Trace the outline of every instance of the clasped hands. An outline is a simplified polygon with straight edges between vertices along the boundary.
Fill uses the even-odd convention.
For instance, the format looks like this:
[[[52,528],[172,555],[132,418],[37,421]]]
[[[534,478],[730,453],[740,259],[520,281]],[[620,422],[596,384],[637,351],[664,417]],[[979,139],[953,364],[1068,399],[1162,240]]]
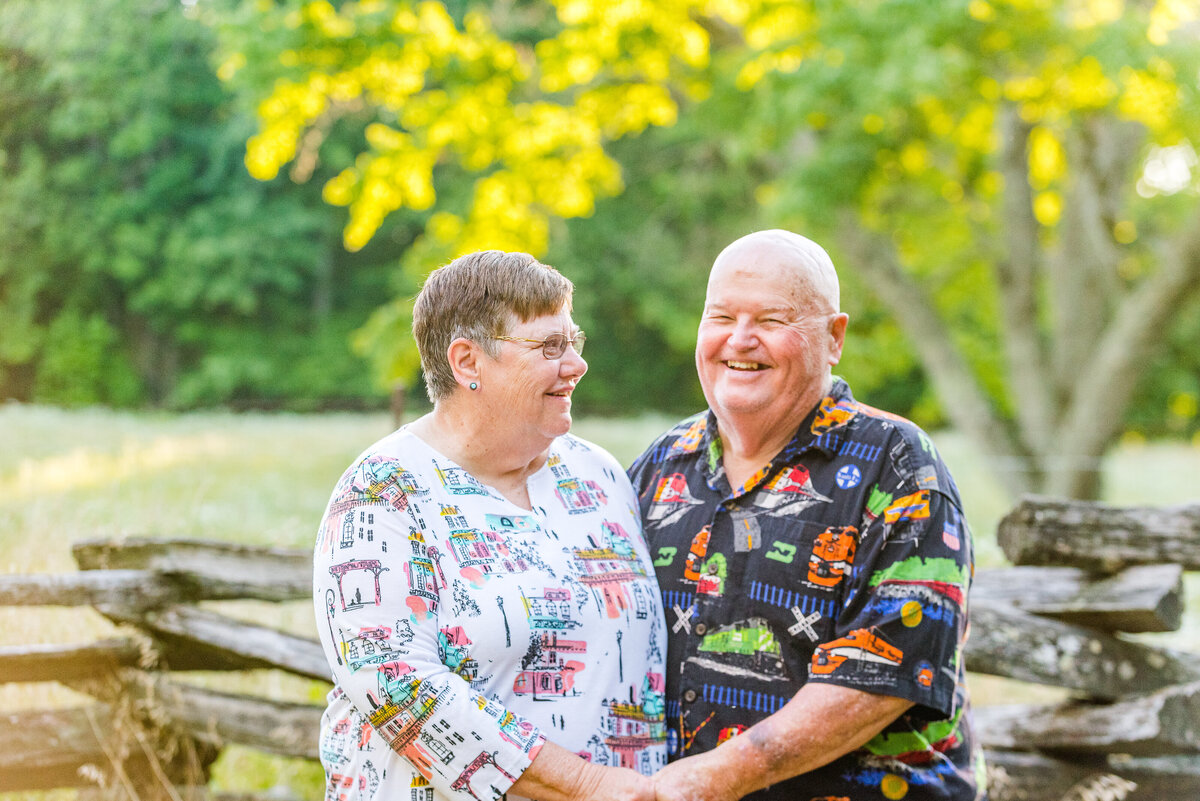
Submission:
[[[752,788],[739,788],[735,783],[737,778],[728,771],[720,771],[717,763],[706,754],[700,754],[671,763],[652,776],[646,777],[631,771],[622,770],[616,787],[610,785],[600,789],[604,799],[619,799],[623,801],[737,801]]]

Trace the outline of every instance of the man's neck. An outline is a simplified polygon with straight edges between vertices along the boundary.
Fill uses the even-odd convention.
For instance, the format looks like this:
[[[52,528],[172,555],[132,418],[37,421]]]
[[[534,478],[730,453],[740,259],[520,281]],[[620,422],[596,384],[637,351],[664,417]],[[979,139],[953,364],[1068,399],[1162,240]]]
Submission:
[[[718,432],[722,446],[722,461],[731,487],[735,489],[740,487],[759,470],[767,466],[771,461],[793,438],[798,428],[831,389],[831,380],[827,385],[805,395],[785,416],[768,419],[761,415],[718,415]]]

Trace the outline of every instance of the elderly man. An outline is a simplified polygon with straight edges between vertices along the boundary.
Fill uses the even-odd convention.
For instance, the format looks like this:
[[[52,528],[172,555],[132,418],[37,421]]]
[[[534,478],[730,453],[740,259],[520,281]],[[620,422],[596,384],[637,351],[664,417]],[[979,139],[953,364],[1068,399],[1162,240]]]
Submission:
[[[697,370],[710,410],[680,423],[651,446],[630,468],[668,615],[667,725],[672,762],[655,776],[658,797],[675,801],[724,801],[741,798],[834,801],[865,799],[974,799],[982,797],[982,761],[972,739],[962,657],[967,621],[966,595],[973,568],[972,545],[955,484],[928,437],[912,423],[855,401],[846,383],[830,373],[841,357],[848,316],[840,312],[837,275],[826,251],[803,236],[779,230],[751,233],[728,246],[713,263],[696,347]]]

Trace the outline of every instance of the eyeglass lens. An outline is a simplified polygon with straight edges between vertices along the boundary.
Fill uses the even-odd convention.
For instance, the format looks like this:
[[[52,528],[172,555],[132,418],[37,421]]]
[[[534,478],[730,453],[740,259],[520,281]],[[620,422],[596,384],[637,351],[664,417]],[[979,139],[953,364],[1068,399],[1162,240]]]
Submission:
[[[581,331],[572,339],[568,339],[564,334],[553,334],[547,337],[543,343],[543,353],[546,358],[551,359],[556,359],[561,357],[569,344],[573,344],[577,354],[582,354],[583,349],[586,338]]]

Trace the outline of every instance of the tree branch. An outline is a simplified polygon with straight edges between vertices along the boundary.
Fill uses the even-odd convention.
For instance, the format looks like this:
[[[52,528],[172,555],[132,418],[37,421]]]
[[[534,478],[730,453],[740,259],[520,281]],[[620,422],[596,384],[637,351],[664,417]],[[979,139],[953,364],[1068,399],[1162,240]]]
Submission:
[[[1120,215],[1128,183],[1117,180],[1129,173],[1136,150],[1129,147],[1137,142],[1130,136],[1123,136],[1118,123],[1110,119],[1099,118],[1086,121],[1074,131],[1068,142],[1072,174],[1063,216],[1059,224],[1060,245],[1052,264],[1053,285],[1057,298],[1054,331],[1055,374],[1061,396],[1065,399],[1083,371],[1087,369],[1089,352],[1102,335],[1122,297],[1117,268],[1122,253],[1113,236],[1113,228]]]
[[[1120,431],[1125,411],[1139,380],[1149,365],[1149,355],[1160,332],[1200,287],[1200,218],[1198,214],[1165,252],[1160,269],[1141,284],[1122,305],[1095,348],[1088,369],[1081,374],[1072,389],[1061,429],[1060,448],[1065,454],[1065,467],[1051,475],[1048,489],[1052,494],[1076,495],[1075,486],[1080,479],[1077,468],[1096,470],[1103,452]]]
[[[1005,485],[1019,493],[1030,490],[1033,464],[995,412],[928,296],[903,270],[891,243],[872,233],[846,212],[840,221],[838,239],[843,250],[889,308],[915,348],[943,403],[943,407],[955,426],[986,445],[992,466],[1001,472]]]
[[[1005,105],[1000,114],[1001,137],[1003,144],[1001,166],[1005,181],[1004,208],[1007,257],[997,262],[998,289],[1004,326],[1005,354],[1010,386],[1010,393],[1023,447],[1036,454],[1050,441],[1054,423],[1052,387],[1047,383],[1047,358],[1039,324],[1037,305],[1037,278],[1043,267],[1039,242],[1039,227],[1032,210],[1032,192],[1028,179],[1027,145],[1030,129],[1013,106]]]

